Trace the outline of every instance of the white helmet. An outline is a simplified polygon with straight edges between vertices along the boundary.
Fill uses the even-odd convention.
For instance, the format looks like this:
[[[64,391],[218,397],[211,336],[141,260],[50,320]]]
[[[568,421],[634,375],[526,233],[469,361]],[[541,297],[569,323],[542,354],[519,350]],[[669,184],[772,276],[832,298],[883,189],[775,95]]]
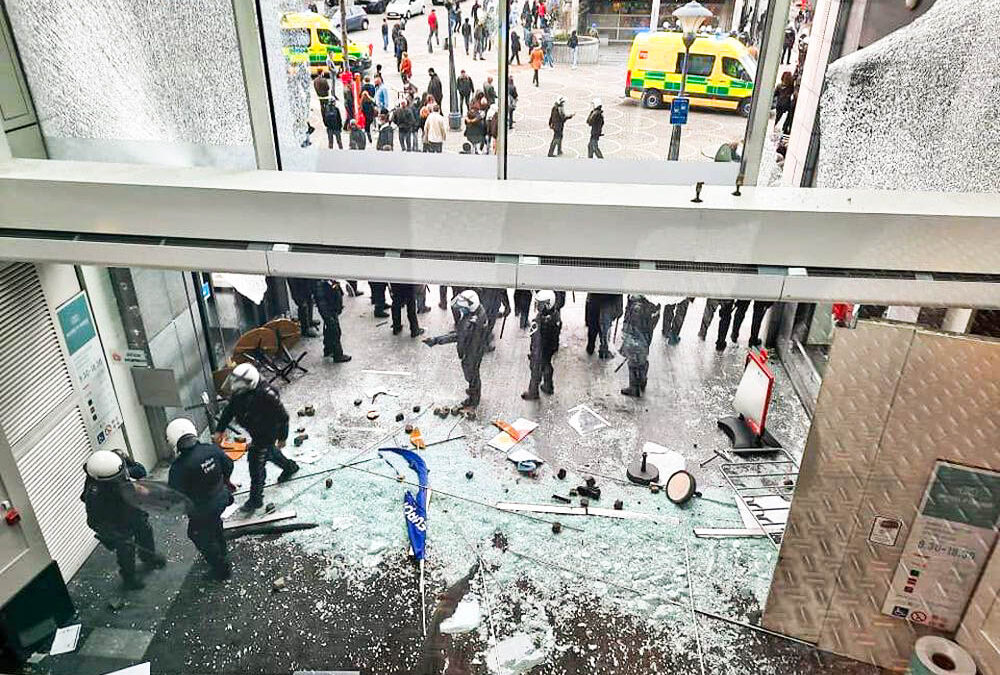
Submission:
[[[193,422],[186,418],[176,418],[167,425],[165,433],[167,441],[172,449],[177,450],[178,442],[187,436],[197,436],[197,430]]]
[[[562,95],[556,97],[555,103],[557,106],[561,106],[565,104],[565,99]]]
[[[478,294],[473,290],[469,289],[464,291],[455,297],[452,301],[452,305],[459,310],[465,309],[474,314],[480,308],[480,300]]]
[[[556,298],[555,293],[550,290],[540,290],[535,295],[534,302],[535,300],[536,305],[540,307],[544,305],[548,309],[555,307]]]
[[[92,478],[99,481],[111,481],[124,477],[125,471],[125,463],[121,456],[114,452],[109,450],[97,450],[91,454],[85,464],[85,472]]]
[[[643,294],[629,294],[628,298],[630,299],[628,300],[633,300],[638,301],[647,299],[645,298],[647,297]]]
[[[260,375],[257,369],[251,363],[244,363],[235,367],[231,373],[228,379],[231,392],[235,394],[244,391],[256,388],[260,380]]]
[[[594,108],[598,108],[602,107],[602,100],[599,98],[594,98],[592,101],[592,107]]]

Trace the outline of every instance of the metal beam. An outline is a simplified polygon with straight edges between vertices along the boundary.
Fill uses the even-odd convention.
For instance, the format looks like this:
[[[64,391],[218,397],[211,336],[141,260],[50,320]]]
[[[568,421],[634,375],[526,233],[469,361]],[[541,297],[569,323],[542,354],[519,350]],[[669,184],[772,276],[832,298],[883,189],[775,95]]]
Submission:
[[[771,104],[780,65],[783,42],[783,34],[788,18],[791,0],[769,0],[765,30],[766,37],[754,84],[754,94],[748,126],[741,169],[744,186],[756,185],[765,144],[770,144],[769,133]]]
[[[383,176],[377,194],[371,194],[369,176],[252,171],[248,172],[15,159],[0,167],[0,228],[101,234],[298,244],[472,253],[777,266],[989,274],[1000,270],[1000,194],[946,194],[786,188],[745,188],[742,198],[731,196],[729,187],[705,186],[700,204],[691,203],[692,191],[680,186],[616,185]]]
[[[276,170],[280,168],[270,94],[263,49],[263,39],[259,29],[255,3],[247,0],[232,0],[233,12],[248,105],[249,115],[258,170]]]

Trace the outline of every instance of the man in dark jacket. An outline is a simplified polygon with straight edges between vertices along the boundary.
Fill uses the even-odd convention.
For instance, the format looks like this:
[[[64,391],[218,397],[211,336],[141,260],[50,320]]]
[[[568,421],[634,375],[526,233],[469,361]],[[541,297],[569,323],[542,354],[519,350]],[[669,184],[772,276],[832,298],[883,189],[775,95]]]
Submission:
[[[392,333],[397,336],[402,330],[402,309],[406,307],[407,318],[409,325],[411,338],[417,337],[425,332],[418,324],[416,288],[414,284],[393,282],[390,286],[390,295],[392,299],[391,313],[392,317]]]
[[[364,150],[367,143],[367,138],[364,129],[358,125],[356,121],[352,119],[349,123],[350,134],[349,135],[349,147],[353,150]]]
[[[479,405],[481,397],[481,388],[480,367],[489,339],[489,323],[485,311],[480,303],[478,295],[474,290],[469,289],[461,292],[452,299],[452,306],[457,313],[456,330],[445,335],[427,339],[423,342],[429,346],[441,344],[456,343],[458,355],[461,361],[464,376],[469,386],[466,391],[467,397],[461,405],[467,408],[473,408]]]
[[[734,306],[734,299],[725,299],[707,298],[699,331],[699,339],[706,340],[708,330],[718,309],[719,323],[716,344],[716,350],[721,351],[726,348],[726,339],[731,323]]]
[[[470,49],[470,45],[472,37],[472,26],[469,21],[469,17],[466,17],[461,27],[461,33],[463,38],[466,54],[468,57]]]
[[[88,526],[94,531],[97,539],[109,550],[115,553],[125,588],[132,591],[144,588],[145,584],[137,577],[135,559],[137,551],[140,558],[149,568],[162,568],[166,563],[165,558],[156,552],[152,529],[148,522],[148,514],[130,503],[123,498],[123,491],[136,489],[130,480],[146,477],[146,471],[143,465],[110,450],[98,450],[91,454],[83,468],[87,476],[80,499],[85,505]]]
[[[371,292],[371,301],[374,308],[374,316],[377,318],[386,318],[390,316],[387,310],[387,303],[385,295],[389,283],[384,282],[370,281],[369,285]]]
[[[585,322],[588,329],[588,341],[586,349],[587,354],[593,354],[595,349],[595,342],[599,335],[600,345],[598,354],[600,359],[609,359],[614,356],[609,347],[611,327],[622,314],[623,310],[623,296],[619,294],[588,293],[585,306]]]
[[[319,324],[313,318],[314,297],[312,280],[299,278],[288,278],[287,282],[290,294],[297,308],[297,314],[302,336],[307,337],[314,337],[318,334],[312,329]]]
[[[277,482],[285,482],[300,469],[298,465],[284,456],[280,449],[284,447],[289,431],[289,416],[276,390],[261,379],[258,370],[251,364],[239,364],[232,372],[229,379],[232,396],[216,424],[215,443],[220,443],[230,422],[234,420],[247,431],[251,438],[247,455],[251,481],[249,499],[240,509],[247,514],[263,506],[263,490],[266,477],[266,464],[269,460],[283,470]]]
[[[557,154],[562,156],[562,145],[564,129],[566,121],[574,116],[572,115],[567,115],[564,109],[565,101],[564,97],[559,96],[553,106],[550,114],[549,125],[553,132],[553,137],[549,147],[548,156],[551,157]]]
[[[396,126],[402,152],[408,152],[413,149],[410,143],[411,133],[411,129],[415,124],[411,110],[405,101],[401,101],[393,111],[391,117],[392,123]]]
[[[442,104],[443,98],[443,89],[442,82],[432,67],[428,71],[430,78],[426,91],[432,95],[439,106]]]
[[[493,106],[496,103],[498,96],[494,85],[492,76],[488,76],[483,88],[483,92],[487,100],[489,106]]]
[[[531,377],[528,388],[521,396],[523,400],[537,400],[539,396],[539,389],[546,394],[554,394],[552,357],[557,353],[561,327],[561,319],[555,295],[552,291],[539,291],[535,297],[536,315],[531,328],[531,339],[529,351],[529,358]]]
[[[231,566],[227,558],[227,545],[224,535],[221,514],[234,501],[229,485],[234,463],[217,445],[198,442],[196,427],[189,419],[177,418],[167,425],[166,432],[168,443],[178,454],[170,469],[168,479],[169,486],[187,497],[190,501],[187,512],[189,520],[187,532],[189,538],[211,567],[215,578],[222,580],[231,577]]]
[[[460,97],[460,112],[469,109],[470,99],[474,89],[473,82],[464,69],[462,69],[459,76],[456,81],[456,88]]]
[[[331,101],[323,107],[323,121],[327,131],[328,139],[328,148],[332,150],[335,141],[339,149],[343,149],[342,139],[343,121],[341,113],[335,101]]]
[[[598,158],[603,159],[603,155],[598,145],[599,139],[603,134],[604,118],[601,99],[595,98],[592,103],[592,109],[587,118],[587,123],[590,127],[590,139],[588,145],[588,158]]]
[[[521,64],[520,59],[521,39],[516,29],[511,31],[509,45],[510,53],[511,55],[508,63],[512,64],[516,60],[519,66]]]
[[[660,316],[660,306],[652,303],[641,294],[630,295],[623,322],[623,338],[621,352],[628,361],[629,385],[620,391],[624,396],[640,397],[646,388],[648,371],[648,354],[653,335]]]
[[[336,363],[343,363],[351,360],[351,356],[345,354],[342,348],[341,339],[341,330],[339,322],[339,316],[342,312],[344,294],[341,286],[336,280],[328,279],[315,282],[315,296],[320,313],[323,319],[324,339],[324,358],[330,358]]]
[[[487,351],[491,352],[495,350],[493,333],[497,320],[510,314],[511,308],[510,301],[507,289],[503,288],[476,288],[480,303],[485,311],[487,318],[489,331]]]

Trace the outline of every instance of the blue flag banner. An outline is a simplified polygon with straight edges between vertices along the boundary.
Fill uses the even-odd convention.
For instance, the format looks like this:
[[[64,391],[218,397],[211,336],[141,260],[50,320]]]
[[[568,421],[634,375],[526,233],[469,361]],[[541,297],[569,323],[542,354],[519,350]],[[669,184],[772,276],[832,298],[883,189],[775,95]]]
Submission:
[[[427,502],[428,470],[422,457],[412,450],[399,448],[382,448],[379,452],[390,452],[398,454],[406,460],[409,466],[417,475],[419,488],[415,496],[411,490],[405,493],[403,510],[410,543],[417,561],[424,560],[427,529]]]

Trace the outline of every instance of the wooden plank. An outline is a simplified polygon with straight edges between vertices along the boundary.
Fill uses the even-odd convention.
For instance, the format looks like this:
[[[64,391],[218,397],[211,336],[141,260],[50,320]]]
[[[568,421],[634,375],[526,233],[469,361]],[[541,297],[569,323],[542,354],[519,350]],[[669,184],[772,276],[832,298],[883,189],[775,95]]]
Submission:
[[[297,514],[294,510],[288,510],[244,518],[231,518],[223,521],[223,529],[225,530],[238,528],[253,525],[268,523],[295,518]]]

